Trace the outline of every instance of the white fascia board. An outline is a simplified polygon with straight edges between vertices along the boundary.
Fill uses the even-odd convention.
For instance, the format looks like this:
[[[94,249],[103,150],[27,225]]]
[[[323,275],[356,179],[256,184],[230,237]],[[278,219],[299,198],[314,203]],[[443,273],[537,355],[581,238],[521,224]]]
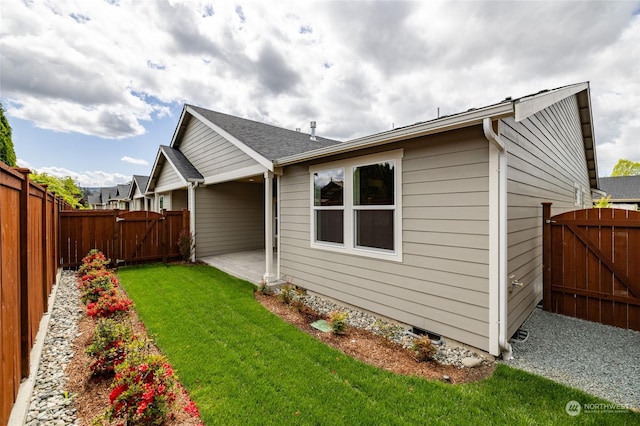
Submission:
[[[263,175],[268,169],[259,164],[255,165],[227,172],[204,177],[204,185],[208,185],[226,182],[241,179],[247,178],[258,175]]]
[[[152,183],[154,180],[154,175],[156,174],[157,170],[158,163],[160,158],[160,155],[162,151],[161,147],[159,147],[158,150],[149,178],[147,185],[143,192],[145,194],[153,194],[153,192],[150,187],[151,187]]]
[[[186,116],[187,108],[188,108],[186,104],[183,107],[180,118],[177,125],[175,129],[169,146],[173,147],[177,140],[179,134],[184,122]]]
[[[589,88],[588,83],[578,83],[551,91],[542,93],[514,101],[515,117],[515,121],[519,122],[536,113],[566,98],[574,95]]]
[[[487,117],[498,119],[514,115],[513,102],[504,102],[498,104],[430,121],[353,140],[307,152],[286,157],[276,160],[274,164],[279,167],[328,156],[376,146],[411,138],[444,132],[474,125],[482,124],[483,119]]]
[[[274,166],[272,161],[267,159],[229,133],[206,118],[188,106],[187,107],[187,111],[193,116],[205,124],[252,158],[265,167],[268,171],[273,171]]]

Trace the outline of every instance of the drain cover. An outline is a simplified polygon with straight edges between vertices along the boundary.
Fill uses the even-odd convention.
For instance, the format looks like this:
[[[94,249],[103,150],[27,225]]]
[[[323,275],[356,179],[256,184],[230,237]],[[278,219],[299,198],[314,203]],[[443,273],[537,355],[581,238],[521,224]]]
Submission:
[[[516,342],[520,342],[520,343],[524,342],[528,339],[529,333],[528,331],[520,329],[518,329],[514,334],[511,339],[512,340]]]
[[[328,324],[326,320],[319,320],[310,324],[312,327],[324,332],[330,332],[332,331],[332,327]]]

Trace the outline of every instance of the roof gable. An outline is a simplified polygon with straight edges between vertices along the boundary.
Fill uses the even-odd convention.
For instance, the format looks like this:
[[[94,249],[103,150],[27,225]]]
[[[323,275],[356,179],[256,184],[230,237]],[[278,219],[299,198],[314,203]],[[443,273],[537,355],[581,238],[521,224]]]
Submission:
[[[563,99],[575,95],[578,101],[585,154],[591,187],[598,188],[597,166],[589,89],[589,83],[585,82],[544,91],[522,97],[514,100],[509,97],[498,103],[479,108],[472,108],[461,113],[444,116],[434,119],[355,139],[336,145],[318,148],[314,150],[275,159],[275,166],[283,166],[309,160],[381,145],[394,142],[481,124],[486,117],[495,120],[507,117],[516,117],[522,120]]]
[[[186,186],[188,182],[203,182],[204,179],[202,175],[180,151],[171,147],[164,145],[160,145],[154,164],[145,189],[144,193],[149,193],[154,189],[162,168],[168,165],[172,168],[184,184]]]
[[[242,150],[261,164],[271,170],[273,161],[281,157],[300,153],[323,147],[339,144],[340,142],[332,139],[317,137],[315,141],[310,139],[308,134],[225,114],[191,105],[185,105],[182,116],[171,143],[172,148],[179,148],[183,134],[186,128],[187,121],[193,117],[201,121]]]

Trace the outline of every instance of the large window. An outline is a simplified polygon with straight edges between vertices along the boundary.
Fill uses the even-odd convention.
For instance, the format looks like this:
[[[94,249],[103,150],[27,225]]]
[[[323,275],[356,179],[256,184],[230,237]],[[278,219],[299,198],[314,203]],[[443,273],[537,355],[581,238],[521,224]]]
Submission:
[[[330,170],[320,171],[313,174],[315,222],[315,240],[322,242],[344,244],[344,169],[339,168]]]
[[[311,243],[313,247],[375,257],[400,259],[401,251],[400,231],[401,227],[400,186],[402,150],[310,167],[313,197],[312,204]]]

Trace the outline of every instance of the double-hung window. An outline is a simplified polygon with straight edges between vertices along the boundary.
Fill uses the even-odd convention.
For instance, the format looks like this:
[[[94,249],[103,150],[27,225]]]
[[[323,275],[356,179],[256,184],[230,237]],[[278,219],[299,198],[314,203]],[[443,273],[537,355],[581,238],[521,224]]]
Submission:
[[[359,255],[401,261],[401,171],[402,149],[388,152],[314,166],[310,168],[313,199],[311,204],[311,247]]]

